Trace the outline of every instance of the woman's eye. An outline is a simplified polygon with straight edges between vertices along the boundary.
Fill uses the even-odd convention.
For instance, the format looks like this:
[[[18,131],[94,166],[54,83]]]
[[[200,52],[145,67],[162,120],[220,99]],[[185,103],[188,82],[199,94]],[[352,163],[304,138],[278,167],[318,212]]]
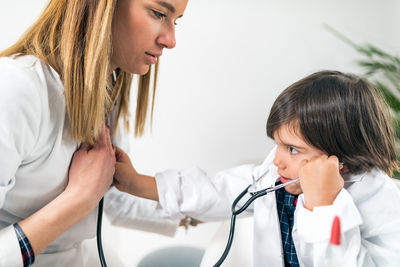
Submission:
[[[289,150],[291,154],[295,154],[299,153],[296,149],[290,146],[291,147],[288,147]]]
[[[152,10],[154,14],[158,19],[162,19],[166,18],[166,15],[162,13],[155,10]]]

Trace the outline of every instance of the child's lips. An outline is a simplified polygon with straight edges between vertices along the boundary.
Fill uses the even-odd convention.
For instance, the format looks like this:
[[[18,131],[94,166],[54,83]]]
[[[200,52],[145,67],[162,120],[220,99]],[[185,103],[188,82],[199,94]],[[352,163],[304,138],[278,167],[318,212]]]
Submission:
[[[291,181],[293,179],[289,179],[282,176],[280,176],[280,180],[283,184],[284,183]]]

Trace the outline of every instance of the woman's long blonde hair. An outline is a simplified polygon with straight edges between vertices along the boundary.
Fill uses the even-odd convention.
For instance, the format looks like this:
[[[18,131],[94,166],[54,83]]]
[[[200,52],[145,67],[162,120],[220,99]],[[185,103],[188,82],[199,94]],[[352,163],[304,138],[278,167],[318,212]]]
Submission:
[[[112,52],[112,21],[117,0],[51,0],[38,19],[15,44],[0,53],[0,56],[11,56],[34,55],[57,71],[64,86],[67,112],[70,126],[70,134],[74,140],[85,142],[93,144],[98,135],[107,115],[113,107],[119,95],[121,100],[117,112],[117,122],[121,115],[127,118],[129,111],[129,96],[133,75],[117,68],[115,72],[116,80],[113,84],[110,78],[110,60]],[[154,77],[151,117],[153,113],[158,64],[154,68],[155,73],[151,76],[151,71],[139,78],[135,125],[135,136],[141,136],[144,132],[148,107],[151,78]]]

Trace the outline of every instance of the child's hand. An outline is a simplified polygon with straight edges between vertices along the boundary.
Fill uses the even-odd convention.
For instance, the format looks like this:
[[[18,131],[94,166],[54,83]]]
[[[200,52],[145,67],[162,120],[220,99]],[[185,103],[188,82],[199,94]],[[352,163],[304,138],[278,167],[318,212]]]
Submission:
[[[339,171],[339,162],[337,156],[330,156],[322,155],[324,156],[315,157],[308,161],[304,160],[300,165],[299,174],[301,187],[304,194],[305,203],[305,207],[310,210],[317,206],[331,205],[344,185],[344,181]]]
[[[114,179],[114,184],[118,190],[129,193],[136,196],[153,200],[158,202],[158,194],[156,182],[154,177],[143,175],[138,173],[132,165],[128,155],[124,151],[118,147],[115,147],[115,153],[116,159]]]
[[[116,146],[115,147],[115,153],[116,159],[114,179],[114,184],[118,190],[124,192],[131,193],[133,184],[133,179],[139,179],[139,175],[133,167],[129,157],[123,150]]]

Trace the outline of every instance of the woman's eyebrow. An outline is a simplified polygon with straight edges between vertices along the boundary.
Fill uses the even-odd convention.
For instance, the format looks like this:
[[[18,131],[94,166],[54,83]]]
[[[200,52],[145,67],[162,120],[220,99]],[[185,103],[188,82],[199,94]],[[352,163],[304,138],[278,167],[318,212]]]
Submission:
[[[168,9],[168,11],[172,13],[173,14],[174,14],[176,10],[174,6],[171,4],[167,2],[163,1],[157,1],[156,3]],[[183,17],[183,15],[181,15],[177,18],[179,18]]]
[[[174,6],[171,4],[167,2],[163,1],[157,1],[158,4],[168,9],[171,13],[175,13],[175,11],[176,11]]]

